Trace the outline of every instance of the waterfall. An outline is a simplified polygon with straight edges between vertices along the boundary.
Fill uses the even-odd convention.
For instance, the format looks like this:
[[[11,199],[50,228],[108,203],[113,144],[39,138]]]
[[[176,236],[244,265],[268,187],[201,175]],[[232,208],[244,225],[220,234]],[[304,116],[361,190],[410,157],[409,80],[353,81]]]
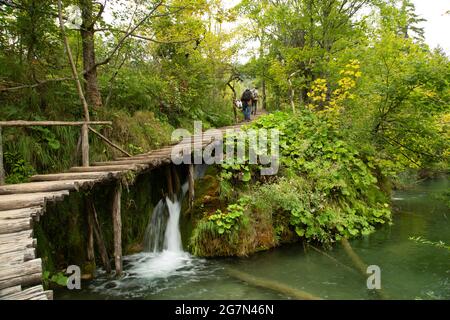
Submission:
[[[166,200],[167,207],[169,212],[169,216],[165,234],[165,238],[164,249],[171,252],[180,252],[183,250],[182,247],[181,232],[180,234],[179,222],[181,210],[181,205],[180,200],[179,202],[176,196],[173,203],[168,197]]]
[[[152,217],[147,227],[144,239],[145,251],[155,253],[164,251],[175,252],[182,252],[183,249],[179,224],[181,212],[181,207],[183,199],[188,190],[188,184],[186,181],[181,188],[180,200],[176,195],[173,201],[168,197],[161,200],[153,210]]]

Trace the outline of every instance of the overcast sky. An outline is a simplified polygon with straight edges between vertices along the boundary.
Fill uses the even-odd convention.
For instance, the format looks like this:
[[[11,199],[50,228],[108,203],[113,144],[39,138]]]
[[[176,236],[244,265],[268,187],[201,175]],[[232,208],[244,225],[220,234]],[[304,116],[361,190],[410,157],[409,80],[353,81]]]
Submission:
[[[417,13],[422,17],[428,20],[428,21],[422,24],[425,29],[427,43],[433,48],[441,46],[450,57],[450,15],[445,13],[450,10],[450,0],[413,0],[414,4],[415,4]]]

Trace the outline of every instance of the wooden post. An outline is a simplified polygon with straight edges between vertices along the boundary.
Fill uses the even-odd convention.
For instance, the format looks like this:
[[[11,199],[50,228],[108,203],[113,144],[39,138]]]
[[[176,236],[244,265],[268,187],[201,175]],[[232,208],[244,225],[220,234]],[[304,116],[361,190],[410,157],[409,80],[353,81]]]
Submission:
[[[195,176],[194,169],[195,169],[193,164],[190,164],[189,167],[188,179],[189,187],[189,208],[191,208],[192,209],[194,201],[195,195]]]
[[[114,192],[113,198],[112,211],[113,220],[114,242],[114,256],[115,264],[116,276],[121,276],[123,268],[122,267],[122,232],[121,209],[121,204],[122,186],[120,182],[118,182]]]
[[[3,156],[3,152],[2,135],[2,127],[0,127],[0,185],[4,185],[5,183],[5,174]]]
[[[87,123],[85,123],[82,127],[81,131],[82,151],[82,166],[85,167],[89,167],[90,163],[89,162],[89,127]]]
[[[93,216],[90,209],[90,204],[88,199],[86,199],[85,202],[85,211],[87,214],[87,231],[88,235],[87,248],[87,258],[90,263],[94,263],[95,265],[95,260],[94,239],[94,223]]]
[[[172,175],[174,184],[174,192],[178,194],[181,190],[181,184],[177,169],[175,165],[172,165],[171,167],[172,171]]]
[[[93,229],[98,248],[103,265],[107,273],[111,273],[111,266],[103,237],[103,234],[98,220],[98,216],[95,207],[93,199],[90,196],[87,200],[88,209],[88,213],[93,223]]]
[[[170,199],[173,199],[174,193],[173,185],[172,174],[170,166],[169,165],[165,167],[166,172],[167,188],[167,192]]]

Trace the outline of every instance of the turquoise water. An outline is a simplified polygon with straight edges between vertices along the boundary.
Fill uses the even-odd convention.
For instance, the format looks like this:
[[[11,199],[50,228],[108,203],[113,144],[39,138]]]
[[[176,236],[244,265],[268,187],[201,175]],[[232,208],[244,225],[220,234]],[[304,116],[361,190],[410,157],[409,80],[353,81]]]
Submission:
[[[55,299],[192,299],[196,300],[225,299],[291,299],[284,294],[267,289],[253,286],[232,277],[227,273],[230,268],[245,272],[254,276],[274,281],[325,299],[378,299],[379,295],[367,289],[366,278],[353,269],[352,262],[339,244],[324,254],[298,244],[284,247],[258,254],[246,259],[216,259],[210,260],[198,259],[184,253],[140,254],[125,258],[125,277],[120,280],[112,280],[100,273],[96,281],[84,283],[81,291],[62,290],[55,292]],[[381,270],[381,282],[383,293],[390,299],[450,299],[450,250],[409,240],[410,237],[421,237],[431,241],[443,241],[450,245],[450,211],[437,196],[450,188],[450,182],[446,177],[423,183],[411,190],[397,192],[392,196],[395,209],[393,225],[381,227],[375,234],[349,242],[353,249],[366,264],[379,266]]]

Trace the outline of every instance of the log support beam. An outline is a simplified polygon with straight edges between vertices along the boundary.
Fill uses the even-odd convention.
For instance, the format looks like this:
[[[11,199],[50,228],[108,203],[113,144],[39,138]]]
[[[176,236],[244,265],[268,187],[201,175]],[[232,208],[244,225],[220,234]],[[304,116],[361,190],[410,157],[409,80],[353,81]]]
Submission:
[[[194,203],[195,193],[195,168],[193,164],[190,164],[189,167],[188,175],[189,191],[189,208],[192,209]]]
[[[123,270],[122,259],[122,231],[121,208],[122,185],[119,181],[114,191],[112,207],[113,226],[114,236],[114,258],[115,264],[116,276],[120,276]]]

